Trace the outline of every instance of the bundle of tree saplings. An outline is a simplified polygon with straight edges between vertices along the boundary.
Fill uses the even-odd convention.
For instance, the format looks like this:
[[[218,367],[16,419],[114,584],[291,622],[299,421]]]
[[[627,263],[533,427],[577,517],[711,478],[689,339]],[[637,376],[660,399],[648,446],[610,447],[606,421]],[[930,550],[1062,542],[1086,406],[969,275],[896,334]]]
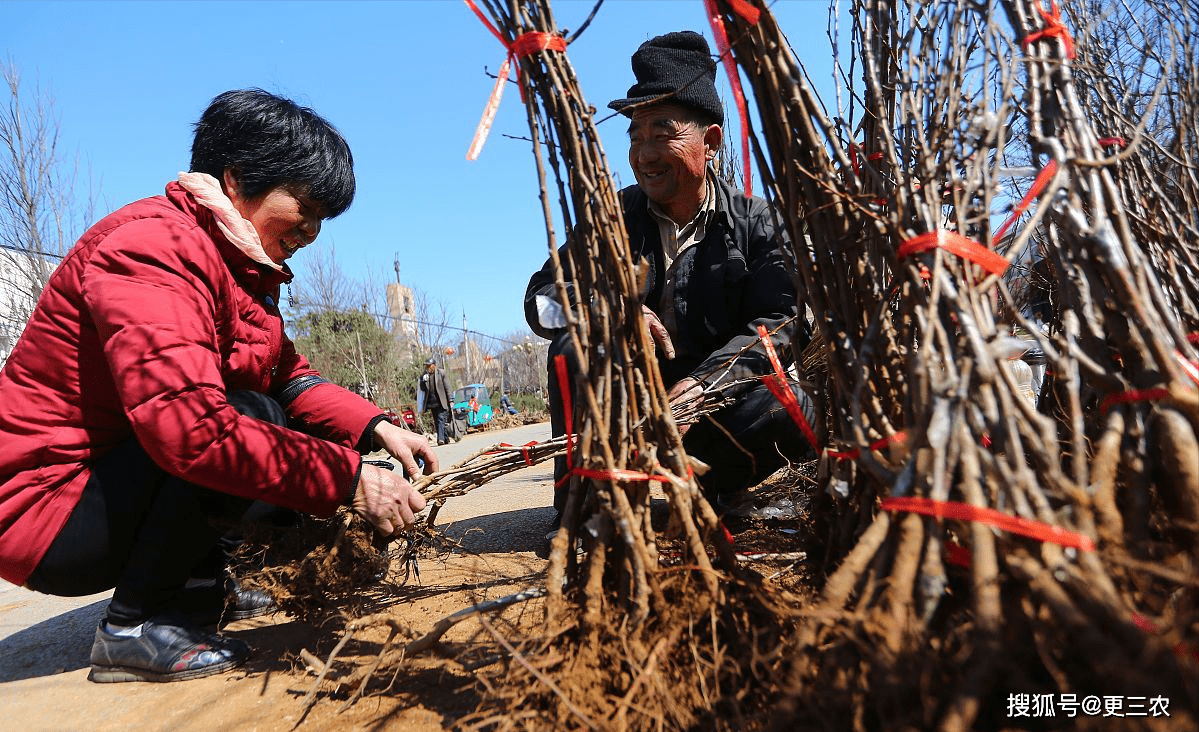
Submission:
[[[715,0],[714,26],[723,27],[758,103],[758,164],[792,242],[803,293],[828,352],[824,392],[831,418],[819,479],[836,506],[828,575],[816,604],[803,610],[791,662],[789,695],[776,727],[846,729],[1194,729],[1199,698],[1195,501],[1199,460],[1195,296],[1194,11],[1175,33],[1167,22],[1179,9],[1147,3],[1129,11],[1049,6],[1023,0],[979,4],[858,0],[829,26],[836,61],[836,109],[830,112],[762,1]],[[1048,310],[1040,322],[1013,293],[1012,261],[1039,272]],[[1152,74],[1157,94],[1133,95],[1115,70],[1129,66]],[[1038,390],[1034,371],[1021,354],[1043,352],[1047,374]]]
[[[637,282],[615,188],[595,129],[594,110],[587,102],[568,57],[569,40],[558,29],[547,1],[518,3],[480,2],[498,38],[520,60],[517,78],[525,99],[559,301],[563,304],[578,371],[561,382],[574,384],[568,425],[569,494],[548,567],[545,633],[516,641],[501,671],[485,676],[488,691],[478,711],[464,723],[485,727],[678,729],[759,714],[778,688],[782,658],[776,651],[784,628],[774,601],[752,582],[744,582],[713,510],[700,494],[670,411],[639,307]],[[669,505],[680,561],[664,570],[649,508],[651,482],[661,486]],[[560,257],[551,207],[556,194],[567,242]]]

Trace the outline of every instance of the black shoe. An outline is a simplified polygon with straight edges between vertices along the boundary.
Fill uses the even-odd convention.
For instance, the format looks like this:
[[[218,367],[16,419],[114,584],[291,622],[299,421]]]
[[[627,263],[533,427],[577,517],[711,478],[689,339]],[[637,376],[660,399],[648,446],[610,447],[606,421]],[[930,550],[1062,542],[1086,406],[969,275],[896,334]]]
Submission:
[[[235,585],[233,592],[226,596],[223,618],[226,622],[230,622],[257,617],[276,611],[277,607],[272,596],[261,590],[240,588]]]
[[[212,627],[264,615],[278,609],[272,596],[260,590],[241,588],[235,580],[229,579],[223,583],[186,589],[182,591],[176,604],[167,614],[180,617],[185,624],[193,624],[200,627]]]
[[[223,672],[242,664],[250,654],[250,648],[240,640],[207,633],[187,626],[164,624],[149,621],[143,622],[140,637],[117,636],[107,631],[103,619],[97,629],[90,657],[92,666],[87,679],[100,683],[135,681],[167,682],[198,678]]]

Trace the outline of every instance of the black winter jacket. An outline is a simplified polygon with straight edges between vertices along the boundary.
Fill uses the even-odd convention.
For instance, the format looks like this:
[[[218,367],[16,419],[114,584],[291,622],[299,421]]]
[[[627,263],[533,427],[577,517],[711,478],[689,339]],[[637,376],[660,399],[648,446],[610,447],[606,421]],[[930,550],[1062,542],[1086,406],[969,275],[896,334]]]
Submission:
[[[677,261],[674,305],[678,336],[675,345],[680,355],[669,361],[658,351],[659,368],[668,386],[689,375],[709,385],[718,380],[720,385],[773,371],[762,348],[754,349],[741,357],[727,375],[722,376],[727,361],[756,338],[759,323],[772,330],[797,313],[796,285],[783,260],[788,246],[785,232],[775,230],[768,204],[760,198],[748,196],[717,177],[715,213],[702,241],[682,253]],[[620,193],[634,266],[644,262],[649,266],[640,299],[653,310],[661,298],[665,268],[658,224],[648,208],[648,199],[638,186],[629,186]],[[540,324],[535,304],[537,294],[556,299],[552,262],[548,260],[531,278],[525,294],[525,318],[536,334],[552,339],[558,333]],[[785,368],[790,362],[790,350],[786,347],[792,328],[786,328],[773,335],[774,346]],[[558,250],[569,277],[567,245]],[[797,328],[804,342],[794,344],[797,351],[806,345],[806,327]]]

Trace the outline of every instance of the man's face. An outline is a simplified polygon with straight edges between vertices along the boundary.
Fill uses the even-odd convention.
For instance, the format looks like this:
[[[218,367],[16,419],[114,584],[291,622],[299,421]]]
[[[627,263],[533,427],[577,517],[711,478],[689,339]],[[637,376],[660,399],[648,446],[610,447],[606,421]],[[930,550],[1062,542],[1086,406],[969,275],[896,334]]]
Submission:
[[[722,132],[718,125],[700,126],[690,122],[686,109],[677,104],[663,103],[639,109],[634,112],[628,129],[630,142],[629,161],[637,182],[649,199],[660,206],[673,218],[679,216],[693,217],[704,200],[707,161],[713,159],[720,146]]]

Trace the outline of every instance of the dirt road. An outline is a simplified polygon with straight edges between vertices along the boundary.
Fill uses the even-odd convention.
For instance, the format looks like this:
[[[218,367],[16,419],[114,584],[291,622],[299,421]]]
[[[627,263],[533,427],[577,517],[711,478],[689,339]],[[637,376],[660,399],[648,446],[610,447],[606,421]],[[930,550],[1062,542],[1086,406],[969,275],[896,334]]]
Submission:
[[[279,614],[230,626],[229,632],[250,644],[257,651],[243,670],[210,678],[170,684],[94,684],[86,680],[91,639],[111,593],[79,598],[53,598],[0,582],[0,729],[27,732],[101,732],[121,730],[176,732],[280,732],[291,729],[300,715],[302,695],[312,686],[312,677],[295,659],[302,648],[325,655],[337,637]],[[535,554],[550,521],[552,463],[547,462],[509,475],[446,503],[436,522],[465,549],[421,565],[421,586],[404,587],[407,594],[388,609],[396,619],[422,634],[440,618],[481,599],[501,596],[523,588],[545,565]],[[474,705],[472,677],[443,663],[414,663],[393,694],[364,700],[339,715],[336,701],[316,705],[300,730],[351,730],[400,729],[418,732],[441,730]],[[495,442],[518,444],[549,437],[549,424],[541,424],[466,436],[461,442],[437,448],[441,464],[446,467]],[[464,639],[475,630],[469,620],[448,633],[446,640]],[[368,654],[379,647],[369,634],[358,653]]]

